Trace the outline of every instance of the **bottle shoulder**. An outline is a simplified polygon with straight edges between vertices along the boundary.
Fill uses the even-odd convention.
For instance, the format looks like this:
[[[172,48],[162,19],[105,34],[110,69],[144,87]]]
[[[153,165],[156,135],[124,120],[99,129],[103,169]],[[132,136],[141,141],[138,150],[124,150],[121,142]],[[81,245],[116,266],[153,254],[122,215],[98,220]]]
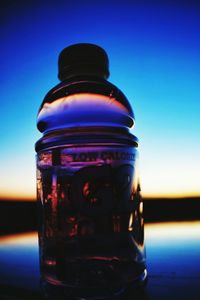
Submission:
[[[75,77],[77,78],[72,78],[67,81],[62,82],[53,87],[45,96],[43,101],[40,107],[40,111],[45,103],[51,103],[61,98],[72,95],[85,93],[90,94],[96,94],[110,97],[116,99],[120,103],[126,107],[129,113],[130,117],[134,118],[134,114],[131,106],[128,100],[122,91],[116,86],[112,83],[106,80],[101,78],[81,77]]]
[[[70,80],[62,82],[49,91],[45,97],[39,110],[37,122],[38,129],[42,132],[47,132],[65,128],[96,127],[100,127],[104,126],[109,127],[122,127],[131,128],[134,123],[134,115],[131,107],[125,95],[113,84],[104,79],[99,78],[77,77]]]

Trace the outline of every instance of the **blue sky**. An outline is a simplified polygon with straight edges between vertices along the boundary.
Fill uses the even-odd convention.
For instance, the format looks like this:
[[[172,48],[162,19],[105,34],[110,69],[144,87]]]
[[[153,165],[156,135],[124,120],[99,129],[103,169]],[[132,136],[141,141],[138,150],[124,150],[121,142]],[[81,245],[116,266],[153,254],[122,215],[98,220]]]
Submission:
[[[194,1],[13,1],[9,1],[2,6],[1,15],[1,72],[0,76],[1,88],[0,92],[1,118],[1,150],[0,197],[35,197],[35,159],[34,144],[41,135],[36,128],[36,117],[38,109],[44,96],[48,90],[58,83],[57,74],[57,60],[59,52],[65,47],[73,43],[86,42],[98,44],[106,50],[110,59],[110,81],[119,87],[127,96],[134,110],[136,117],[136,125],[132,132],[140,138],[140,170],[143,196],[179,196],[200,195],[200,124],[199,120],[200,110],[200,5]]]

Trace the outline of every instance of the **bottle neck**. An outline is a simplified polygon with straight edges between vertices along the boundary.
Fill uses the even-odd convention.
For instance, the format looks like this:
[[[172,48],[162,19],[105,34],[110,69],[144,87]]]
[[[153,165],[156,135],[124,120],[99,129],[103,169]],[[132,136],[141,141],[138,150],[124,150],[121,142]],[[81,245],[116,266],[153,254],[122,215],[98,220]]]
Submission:
[[[58,76],[61,81],[61,82],[70,81],[73,79],[73,80],[77,78],[80,79],[92,79],[103,80],[107,80],[108,76],[107,74],[106,74],[102,71],[97,72],[96,70],[90,69],[86,70],[76,69],[78,70],[73,70],[73,72],[67,72],[62,74],[62,76],[58,75]]]

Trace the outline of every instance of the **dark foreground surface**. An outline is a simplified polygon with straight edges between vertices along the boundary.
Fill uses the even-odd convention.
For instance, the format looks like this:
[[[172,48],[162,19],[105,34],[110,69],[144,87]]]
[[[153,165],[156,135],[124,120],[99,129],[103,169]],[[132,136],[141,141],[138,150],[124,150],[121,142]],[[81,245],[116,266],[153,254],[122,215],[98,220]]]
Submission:
[[[147,265],[149,278],[147,286],[144,292],[141,291],[136,294],[129,293],[129,295],[123,298],[133,300],[140,299],[155,300],[159,299],[182,300],[200,300],[200,221],[190,221],[184,222],[152,223],[145,226],[146,247],[147,255]],[[0,241],[0,300],[13,300],[30,299],[39,300],[43,299],[39,291],[39,262],[37,236],[35,231],[30,233],[22,233],[18,234],[1,236]]]

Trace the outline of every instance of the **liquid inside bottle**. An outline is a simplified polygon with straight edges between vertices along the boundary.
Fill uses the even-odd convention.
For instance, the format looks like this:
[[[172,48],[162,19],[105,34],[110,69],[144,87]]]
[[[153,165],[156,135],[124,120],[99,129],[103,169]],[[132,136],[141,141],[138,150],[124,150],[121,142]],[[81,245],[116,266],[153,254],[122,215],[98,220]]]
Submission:
[[[137,161],[138,157],[137,150],[138,141],[127,129],[133,125],[133,113],[127,100],[120,90],[105,80],[92,77],[83,76],[79,78],[74,78],[62,83],[48,93],[38,113],[38,129],[43,132],[43,137],[36,143],[37,159],[37,192],[40,215],[39,238],[41,277],[46,295],[51,299],[57,296],[63,299],[106,299],[124,292],[127,287],[140,284],[146,280],[144,241],[143,207],[140,190]]]

